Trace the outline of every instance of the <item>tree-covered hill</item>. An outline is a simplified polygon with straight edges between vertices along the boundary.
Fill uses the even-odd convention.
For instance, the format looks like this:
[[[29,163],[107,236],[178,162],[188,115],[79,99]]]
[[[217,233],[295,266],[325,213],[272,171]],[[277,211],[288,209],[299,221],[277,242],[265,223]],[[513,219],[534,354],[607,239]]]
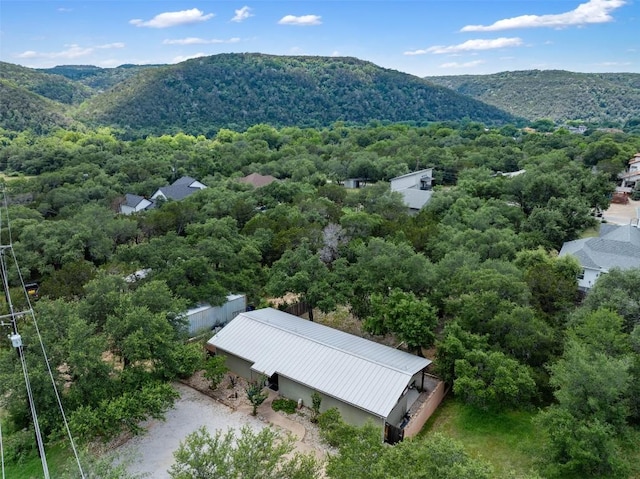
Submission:
[[[4,62],[0,62],[0,79],[12,82],[14,85],[54,101],[69,105],[74,104],[78,104],[93,95],[92,89],[86,86],[59,75],[55,75],[24,67],[17,65]]]
[[[512,116],[494,107],[434,85],[414,76],[379,67],[371,63],[351,58],[273,56],[258,54],[223,54],[190,60],[176,65],[147,69],[119,83],[109,91],[91,98],[80,107],[78,118],[91,124],[114,126],[154,134],[181,131],[196,134],[213,132],[220,128],[243,129],[258,123],[266,123],[276,126],[314,126],[327,125],[337,121],[364,124],[372,120],[396,122],[416,122],[469,119],[490,124],[514,121]]]
[[[17,131],[30,130],[38,134],[46,133],[55,127],[67,127],[74,121],[66,114],[64,105],[50,100],[19,86],[8,80],[0,79],[0,128]]]
[[[556,70],[529,70],[482,75],[440,76],[427,77],[426,80],[495,106],[516,115],[532,120],[547,118],[557,121],[580,120],[602,124],[623,125],[631,119],[640,117],[640,74],[626,73],[579,73]]]
[[[113,68],[105,68],[89,65],[61,65],[46,69],[39,69],[38,71],[65,77],[88,87],[97,93],[108,89],[120,82],[139,73],[140,71],[159,66],[157,65],[134,65],[126,64]]]

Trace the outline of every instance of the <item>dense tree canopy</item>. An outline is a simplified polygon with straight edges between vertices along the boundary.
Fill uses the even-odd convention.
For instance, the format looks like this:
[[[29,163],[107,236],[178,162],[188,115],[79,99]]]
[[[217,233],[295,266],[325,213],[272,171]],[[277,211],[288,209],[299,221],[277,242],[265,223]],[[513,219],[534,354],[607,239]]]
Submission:
[[[421,352],[436,341],[436,369],[459,399],[481,408],[498,410],[536,405],[550,412],[540,423],[547,429],[578,417],[572,438],[585,436],[585,451],[602,439],[614,452],[594,459],[575,453],[568,471],[614,471],[607,463],[623,445],[612,432],[634,429],[640,420],[637,293],[637,271],[613,271],[602,277],[578,311],[577,262],[556,256],[561,245],[595,224],[592,213],[607,206],[613,186],[607,173],[598,173],[584,159],[591,145],[610,140],[628,157],[640,149],[639,137],[620,134],[548,135],[498,130],[467,122],[420,126],[374,124],[353,128],[340,123],[321,129],[256,125],[243,132],[221,130],[214,138],[179,134],[125,141],[114,130],[59,130],[45,137],[0,131],[0,166],[10,177],[5,181],[11,230],[2,229],[3,244],[13,243],[21,271],[9,264],[8,274],[13,293],[19,292],[19,278],[41,285],[36,311],[44,323],[55,379],[65,392],[63,399],[83,436],[115,434],[123,427],[135,430],[136,421],[147,413],[158,417],[174,398],[165,382],[203,367],[201,349],[184,344],[184,310],[203,301],[219,305],[229,293],[246,293],[250,304],[260,305],[272,297],[292,293],[324,313],[344,306],[372,335],[391,334],[406,348]],[[150,196],[156,189],[186,174],[196,178],[208,187],[180,201],[162,201],[149,211],[127,216],[116,213],[126,193]],[[390,191],[387,180],[392,176],[423,167],[433,167],[436,183],[430,203],[416,215],[409,215],[399,193]],[[2,390],[9,421],[17,430],[29,424],[15,352],[0,346]],[[592,405],[589,390],[566,390],[562,384],[576,380],[576,371],[606,388]],[[35,375],[38,407],[48,412],[55,403],[44,375]],[[565,437],[549,437],[553,460],[564,465],[573,446]],[[349,191],[340,184],[350,173],[368,174],[377,182]],[[237,180],[253,172],[273,175],[279,180],[258,189]],[[33,372],[43,370],[35,347],[27,352]],[[55,438],[56,417],[43,414],[46,432]],[[511,178],[498,172],[526,170]],[[144,269],[144,276],[132,281],[130,274]],[[416,445],[416,458],[428,454]],[[585,410],[600,422],[588,422]],[[35,327],[25,325],[25,337]]]

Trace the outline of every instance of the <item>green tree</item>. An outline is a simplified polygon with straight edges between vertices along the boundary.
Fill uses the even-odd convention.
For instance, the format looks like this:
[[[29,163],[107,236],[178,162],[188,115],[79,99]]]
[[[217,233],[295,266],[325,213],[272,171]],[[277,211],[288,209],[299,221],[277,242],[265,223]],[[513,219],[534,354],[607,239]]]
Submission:
[[[389,471],[402,471],[402,477],[408,479],[422,479],[427,477],[434,479],[487,479],[497,477],[491,465],[483,460],[471,457],[464,449],[462,444],[437,432],[436,434],[430,434],[428,438],[410,439],[405,440],[391,448],[386,449],[376,465],[376,469],[373,475],[367,477],[383,479],[389,477]],[[355,478],[364,476],[351,476]]]
[[[273,264],[266,287],[267,292],[272,295],[278,297],[288,293],[294,293],[299,295],[301,301],[305,302],[310,306],[309,319],[313,321],[313,309],[317,307],[326,312],[333,310],[340,299],[340,291],[335,289],[336,285],[332,274],[317,253],[312,252],[306,243],[293,250],[285,252],[281,258]]]
[[[540,413],[536,420],[548,434],[547,453],[552,460],[550,472],[560,477],[570,474],[582,477],[596,475],[611,477],[624,477],[628,471],[628,464],[621,449],[619,438],[626,434],[628,418],[630,414],[629,397],[631,383],[630,360],[628,356],[610,357],[596,347],[580,342],[580,336],[587,327],[594,332],[596,324],[585,324],[568,339],[563,357],[551,367],[551,385],[555,387],[557,404]],[[599,343],[600,339],[590,338],[589,342]],[[603,325],[605,332],[611,326]]]
[[[262,380],[251,382],[246,389],[247,397],[252,406],[252,415],[255,416],[257,415],[257,409],[268,397],[268,393],[264,392],[264,381]]]
[[[293,454],[293,439],[289,436],[283,437],[269,427],[255,433],[250,427],[244,425],[237,436],[232,429],[223,434],[219,429],[213,436],[203,427],[187,436],[174,453],[175,462],[168,471],[171,478],[176,479],[208,478],[231,479],[274,479],[278,478],[303,479],[314,479],[320,476],[320,466],[314,456],[297,453]]]
[[[455,371],[456,377],[453,388],[454,392],[466,402],[482,409],[513,409],[529,404],[536,391],[536,385],[528,368],[522,365],[517,361],[500,352],[489,352],[474,350],[467,353],[464,358],[455,361]]]
[[[463,359],[467,353],[473,350],[488,350],[489,348],[487,336],[482,336],[468,332],[460,326],[459,322],[454,320],[446,324],[442,334],[442,338],[436,342],[436,354],[437,360],[435,363],[437,373],[448,385],[453,385],[456,377],[455,365],[457,360]]]
[[[228,370],[226,363],[226,356],[217,355],[212,357],[208,357],[204,365],[204,377],[210,381],[210,389],[216,389],[224,377]]]
[[[624,327],[625,331],[629,332],[638,324],[640,324],[640,269],[636,268],[627,270],[613,268],[605,275],[600,276],[585,298],[584,305],[591,310],[595,310],[601,308],[607,308],[616,312],[624,318]]]
[[[435,309],[425,298],[419,299],[413,293],[394,289],[386,297],[379,293],[371,294],[371,309],[372,313],[363,323],[364,329],[374,334],[382,335],[391,332],[396,333],[399,339],[407,344],[409,348],[414,350],[423,347],[428,348],[433,344],[435,337],[434,331],[437,325],[438,320]]]

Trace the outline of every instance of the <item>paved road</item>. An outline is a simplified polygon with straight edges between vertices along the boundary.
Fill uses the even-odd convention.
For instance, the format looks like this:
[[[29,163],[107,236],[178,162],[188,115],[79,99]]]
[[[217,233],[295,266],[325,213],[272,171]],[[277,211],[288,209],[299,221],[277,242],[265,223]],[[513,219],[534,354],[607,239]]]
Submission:
[[[173,463],[173,452],[179,447],[179,443],[188,435],[202,426],[206,426],[212,435],[217,430],[227,431],[230,427],[237,430],[246,424],[258,431],[265,427],[265,423],[240,411],[236,412],[203,394],[187,386],[180,384],[174,384],[181,396],[176,402],[174,408],[167,412],[165,421],[152,420],[144,424],[148,433],[136,437],[126,443],[117,450],[123,456],[133,455],[134,461],[127,469],[134,474],[146,473],[152,479],[170,479],[167,471]]]

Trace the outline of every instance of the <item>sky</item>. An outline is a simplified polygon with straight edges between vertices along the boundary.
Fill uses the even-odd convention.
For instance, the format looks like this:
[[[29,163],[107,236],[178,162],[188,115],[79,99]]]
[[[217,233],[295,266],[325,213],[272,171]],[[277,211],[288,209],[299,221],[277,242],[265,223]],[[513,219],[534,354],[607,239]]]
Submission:
[[[420,76],[478,74],[534,69],[559,69],[580,72],[640,72],[640,0],[350,0],[297,1],[227,0],[206,1],[138,0],[0,0],[0,60],[33,68],[76,64],[112,67],[124,64],[172,64],[200,56],[234,52],[245,52],[281,55],[348,56],[372,62],[380,66]]]

